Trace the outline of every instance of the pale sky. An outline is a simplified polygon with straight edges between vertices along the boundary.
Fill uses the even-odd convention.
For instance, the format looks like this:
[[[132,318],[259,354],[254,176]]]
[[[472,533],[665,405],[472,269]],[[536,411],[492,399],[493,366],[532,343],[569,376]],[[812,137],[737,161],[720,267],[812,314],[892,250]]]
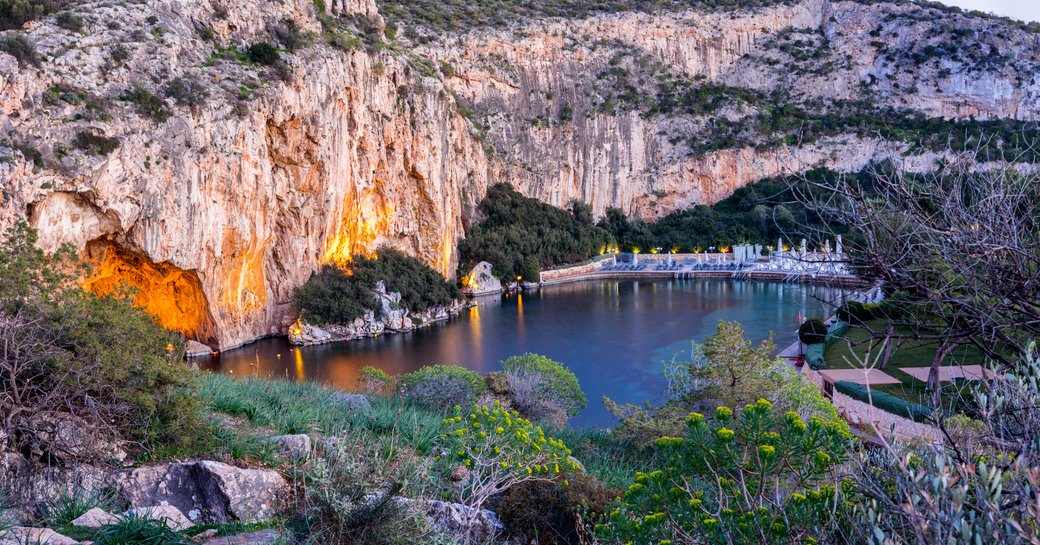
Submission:
[[[939,0],[945,4],[957,6],[969,10],[976,10],[993,13],[1026,21],[1040,21],[1040,0]]]

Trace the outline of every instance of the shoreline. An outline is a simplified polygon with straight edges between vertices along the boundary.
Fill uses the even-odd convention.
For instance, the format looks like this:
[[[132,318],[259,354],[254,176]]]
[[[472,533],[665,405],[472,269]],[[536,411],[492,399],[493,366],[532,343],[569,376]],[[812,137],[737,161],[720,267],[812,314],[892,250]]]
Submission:
[[[691,271],[669,271],[648,270],[644,271],[598,271],[551,279],[539,283],[540,287],[587,280],[610,279],[632,280],[641,279],[691,279],[702,278],[729,279],[745,281],[765,281],[815,284],[829,286],[855,288],[869,288],[873,284],[859,277],[804,273],[800,274],[772,271],[741,271],[738,278],[733,271],[713,271],[709,270]]]

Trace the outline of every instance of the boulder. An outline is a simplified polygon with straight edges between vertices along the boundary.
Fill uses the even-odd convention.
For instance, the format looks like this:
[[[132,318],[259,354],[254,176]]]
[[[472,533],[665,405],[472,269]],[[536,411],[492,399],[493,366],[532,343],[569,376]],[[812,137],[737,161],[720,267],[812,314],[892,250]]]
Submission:
[[[185,354],[188,359],[208,356],[213,352],[213,348],[194,340],[188,340],[185,346]]]
[[[86,460],[114,463],[121,463],[127,455],[117,442],[112,441],[99,432],[96,426],[77,416],[68,413],[48,411],[36,414],[29,419],[29,427],[33,432],[33,438],[26,442],[31,445],[33,458],[43,459],[47,458],[67,462]]]
[[[282,536],[278,531],[268,529],[260,531],[228,536],[217,537],[203,542],[203,545],[274,545],[281,542]]]
[[[292,459],[304,459],[309,457],[311,450],[311,440],[309,436],[305,434],[294,434],[290,435],[273,436],[270,440],[282,455]]]
[[[119,499],[134,508],[156,506],[165,503],[175,507],[196,523],[256,522],[269,518],[278,506],[280,500],[288,496],[289,486],[277,472],[270,470],[244,469],[213,461],[199,461],[150,466],[115,472],[109,476],[108,484],[117,490]]]
[[[159,521],[164,523],[171,529],[175,531],[183,531],[195,525],[180,510],[175,507],[168,504],[162,504],[164,505],[150,506],[132,509],[125,512],[123,516],[130,517],[139,517]]]
[[[88,528],[98,528],[118,522],[119,517],[97,507],[93,507],[81,516],[71,521],[72,526]]]
[[[486,261],[482,261],[475,266],[469,274],[464,277],[464,292],[473,296],[500,293],[503,289],[502,285],[499,279],[492,274],[492,265]]]
[[[371,403],[369,399],[366,395],[360,393],[346,392],[335,392],[329,397],[329,401],[334,404],[344,406],[356,411],[367,411],[371,409]]]
[[[288,337],[291,344],[299,346],[315,344],[321,344],[333,341],[335,337],[327,331],[315,325],[305,323],[301,321],[289,327]]]
[[[50,529],[44,528],[23,527],[17,526],[12,528],[5,534],[0,534],[0,545],[77,545],[79,542],[56,532]]]
[[[505,531],[504,525],[494,512],[484,509],[477,509],[460,504],[435,500],[425,500],[398,497],[394,499],[407,508],[413,509],[425,515],[429,527],[435,532],[445,534],[460,542],[467,543],[485,543],[494,541],[504,535]]]

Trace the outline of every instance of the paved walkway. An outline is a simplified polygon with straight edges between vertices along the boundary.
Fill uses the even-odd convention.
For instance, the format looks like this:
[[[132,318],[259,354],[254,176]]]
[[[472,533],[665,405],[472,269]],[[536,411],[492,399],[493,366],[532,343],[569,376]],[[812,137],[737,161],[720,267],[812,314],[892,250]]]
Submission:
[[[984,380],[992,377],[992,374],[986,370],[980,365],[968,365],[964,366],[943,366],[938,369],[939,382],[948,382],[959,379],[974,380]],[[928,367],[902,367],[900,370],[923,382],[927,382],[930,368]]]
[[[827,381],[833,384],[843,381],[864,385],[900,384],[901,381],[879,369],[871,368],[867,369],[824,369],[817,372]]]

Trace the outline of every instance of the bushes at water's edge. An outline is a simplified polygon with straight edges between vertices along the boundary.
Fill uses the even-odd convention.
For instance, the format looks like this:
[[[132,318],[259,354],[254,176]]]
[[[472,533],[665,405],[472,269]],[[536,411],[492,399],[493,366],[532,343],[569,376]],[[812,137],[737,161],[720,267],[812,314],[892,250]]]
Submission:
[[[591,225],[591,214],[583,203],[574,203],[572,213],[521,195],[508,184],[500,183],[491,187],[479,207],[485,221],[473,227],[459,246],[460,267],[464,273],[482,260],[492,263],[494,275],[505,282],[514,281],[518,275],[529,281],[538,281],[540,269],[553,265],[583,261],[599,253],[613,243],[610,235],[604,230]]]
[[[382,310],[372,289],[380,281],[384,281],[388,292],[400,292],[401,304],[412,312],[420,312],[432,307],[449,305],[462,297],[461,291],[435,271],[418,260],[391,248],[381,247],[377,252],[377,257],[370,258],[362,255],[356,255],[346,269],[333,265],[325,265],[305,283],[294,291],[295,302],[305,320],[315,324],[338,323],[348,323],[363,315],[366,310],[373,310],[378,317]]]
[[[45,458],[92,458],[99,453],[77,448],[75,452],[54,443],[63,439],[40,433],[40,420],[72,417],[85,420],[95,438],[106,440],[132,439],[147,447],[163,444],[189,444],[197,437],[198,421],[194,391],[194,374],[183,365],[183,350],[180,336],[159,326],[155,320],[132,302],[132,293],[100,297],[83,290],[74,282],[81,266],[73,252],[66,248],[49,257],[35,246],[36,232],[23,223],[8,230],[0,250],[0,353],[0,415],[0,429],[23,450]]]

